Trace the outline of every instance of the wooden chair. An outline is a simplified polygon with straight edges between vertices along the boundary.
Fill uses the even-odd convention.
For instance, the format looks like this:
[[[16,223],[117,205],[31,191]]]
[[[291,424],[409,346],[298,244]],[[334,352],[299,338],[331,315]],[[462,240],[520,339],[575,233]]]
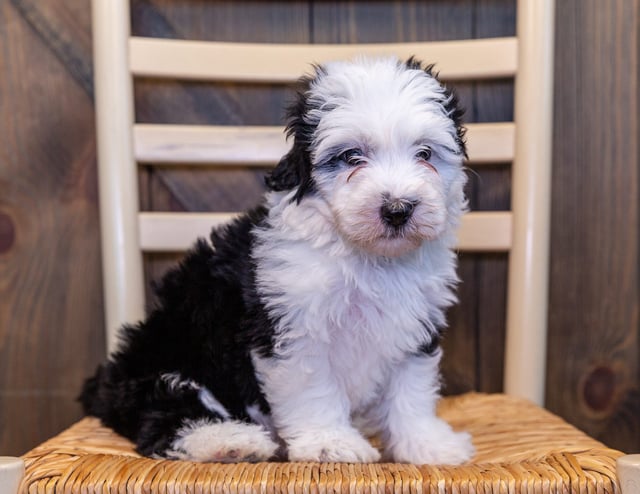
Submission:
[[[619,488],[614,464],[623,453],[609,449],[538,406],[544,402],[550,184],[553,29],[554,0],[518,1],[517,37],[449,42],[369,45],[263,45],[182,41],[130,37],[128,0],[93,0],[96,96],[104,283],[108,349],[113,349],[117,327],[144,317],[143,252],[185,250],[197,236],[205,236],[212,226],[229,219],[229,214],[138,212],[137,163],[190,163],[260,165],[275,164],[288,147],[280,127],[218,127],[135,124],[131,78],[138,76],[168,78],[290,83],[307,70],[309,62],[348,58],[357,53],[412,55],[437,63],[443,79],[454,80],[515,77],[515,122],[468,125],[468,151],[472,164],[513,162],[512,209],[504,212],[472,212],[465,216],[459,237],[459,250],[509,252],[509,266],[504,394],[488,395],[472,393],[442,400],[439,412],[455,427],[471,431],[478,452],[472,464],[455,467],[373,464],[268,463],[227,465],[180,462],[141,458],[129,442],[88,417],[25,455],[26,473],[21,489],[34,493],[115,491],[122,492],[248,492],[383,491],[406,492],[616,492]]]

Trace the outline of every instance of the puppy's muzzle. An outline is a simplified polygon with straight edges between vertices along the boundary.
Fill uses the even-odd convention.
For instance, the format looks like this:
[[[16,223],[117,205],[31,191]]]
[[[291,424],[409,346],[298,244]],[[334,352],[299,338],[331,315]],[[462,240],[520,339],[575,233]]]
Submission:
[[[412,215],[418,201],[413,201],[406,199],[386,199],[381,207],[380,213],[383,220],[386,224],[395,228],[398,228],[406,224]]]

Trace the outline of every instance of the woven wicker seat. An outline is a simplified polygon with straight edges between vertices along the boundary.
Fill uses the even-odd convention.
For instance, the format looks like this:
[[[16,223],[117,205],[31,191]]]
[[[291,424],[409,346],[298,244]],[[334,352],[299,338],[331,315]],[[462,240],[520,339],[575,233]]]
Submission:
[[[23,492],[47,494],[77,492],[159,493],[276,492],[330,492],[523,493],[612,493],[618,491],[614,462],[622,453],[608,448],[584,434],[554,415],[524,400],[506,396],[471,393],[441,400],[439,411],[455,428],[468,430],[473,436],[478,453],[471,464],[456,467],[395,464],[279,463],[204,464],[143,458],[135,452],[132,443],[102,426],[95,418],[86,418],[23,456],[27,465]]]

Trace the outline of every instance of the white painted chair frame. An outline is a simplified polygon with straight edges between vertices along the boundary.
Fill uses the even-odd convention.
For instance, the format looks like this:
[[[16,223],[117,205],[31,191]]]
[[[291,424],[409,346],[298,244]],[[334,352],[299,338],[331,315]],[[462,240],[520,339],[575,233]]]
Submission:
[[[263,45],[165,40],[130,37],[129,0],[92,0],[100,199],[107,342],[108,350],[114,349],[116,329],[123,323],[139,320],[144,316],[143,251],[172,251],[186,249],[197,235],[206,235],[212,225],[228,219],[230,215],[182,213],[139,213],[136,163],[236,163],[244,166],[274,164],[287,151],[281,127],[222,127],[143,125],[134,123],[132,80],[135,75],[167,78],[272,82],[292,82],[315,62],[349,57],[356,53],[415,55],[422,59],[437,62],[441,76],[446,80],[515,77],[515,123],[470,124],[468,131],[470,161],[475,164],[513,161],[512,208],[510,212],[472,212],[465,216],[459,238],[460,250],[509,251],[505,392],[543,404],[545,381],[551,145],[554,0],[518,1],[517,37],[448,42],[360,45]]]
[[[21,458],[5,456],[0,456],[0,494],[14,494],[18,492],[20,484],[24,476],[25,468],[25,463]]]

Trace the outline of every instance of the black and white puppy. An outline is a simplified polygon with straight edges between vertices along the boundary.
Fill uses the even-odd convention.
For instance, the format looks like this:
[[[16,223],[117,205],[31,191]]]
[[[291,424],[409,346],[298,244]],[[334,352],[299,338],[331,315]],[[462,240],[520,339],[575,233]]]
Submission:
[[[313,77],[303,78],[304,87],[289,113],[288,132],[294,144],[267,179],[268,191],[261,206],[211,234],[211,244],[201,239],[178,266],[166,275],[158,288],[159,304],[142,323],[122,330],[120,347],[85,385],[81,398],[86,412],[135,442],[141,454],[194,461],[260,461],[284,455],[291,461],[375,462],[382,456],[364,437],[375,432],[382,440],[384,460],[421,464],[462,463],[474,454],[469,434],[457,432],[434,414],[439,392],[440,333],[445,325],[445,309],[455,302],[456,269],[455,233],[466,207],[463,130],[455,97],[415,60],[361,59],[318,66]]]

